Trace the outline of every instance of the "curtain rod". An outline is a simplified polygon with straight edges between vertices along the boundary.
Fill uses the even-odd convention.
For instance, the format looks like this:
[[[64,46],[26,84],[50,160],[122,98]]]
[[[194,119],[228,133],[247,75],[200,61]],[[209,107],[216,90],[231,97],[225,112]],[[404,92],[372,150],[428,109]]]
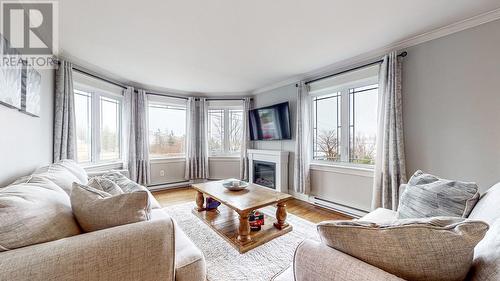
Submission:
[[[165,94],[157,93],[150,92],[146,91],[146,94],[150,95],[168,97],[173,98],[177,98],[181,99],[188,100],[189,97],[179,96]],[[240,100],[245,100],[242,98],[206,98],[206,100],[211,101],[223,101]],[[200,100],[200,97],[195,97],[195,100]],[[137,92],[137,89],[136,91],[133,92]]]
[[[188,100],[188,97],[178,96],[166,94],[150,92],[150,91],[145,90],[146,94],[150,95],[159,96],[174,98],[185,99],[183,100]],[[139,92],[136,90],[134,90],[135,93]]]
[[[206,100],[219,101],[224,101],[228,100],[226,101],[237,100],[244,100],[244,98],[206,98]],[[199,99],[198,97],[197,99]],[[251,97],[250,99],[252,99]]]
[[[377,64],[379,64],[383,62],[383,59],[377,61],[370,63],[369,63],[359,66],[349,69],[336,73],[324,76],[305,82],[306,85],[311,83],[315,82],[328,78],[339,75],[349,72],[353,71],[370,66]],[[407,56],[407,52],[405,51],[398,55],[398,57],[403,57]],[[298,87],[298,84],[296,84],[296,87]]]
[[[105,78],[96,74],[91,73],[86,70],[81,68],[80,66],[74,65],[73,64],[73,68],[76,72],[77,71],[86,75],[100,80],[114,85],[122,88],[124,89],[128,88],[125,85],[111,80],[107,78]]]
[[[114,85],[120,87],[124,89],[127,89],[127,85],[120,83],[99,75],[91,72],[82,67],[75,64],[74,63],[72,69],[81,73],[100,80]],[[147,94],[152,95],[169,97],[174,98],[178,98],[187,100],[189,98],[184,96],[179,96],[161,93],[153,92],[148,90],[144,90]],[[208,100],[245,100],[242,98],[205,98]],[[199,100],[199,96],[194,99]],[[134,92],[137,93],[137,89],[135,89]],[[60,64],[60,61],[58,61],[58,64]]]

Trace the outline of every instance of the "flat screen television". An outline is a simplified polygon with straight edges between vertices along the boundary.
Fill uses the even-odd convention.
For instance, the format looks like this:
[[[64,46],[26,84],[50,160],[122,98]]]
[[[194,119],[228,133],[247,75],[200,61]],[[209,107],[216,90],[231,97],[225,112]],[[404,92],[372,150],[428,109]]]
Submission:
[[[260,108],[254,109],[249,111],[250,139],[253,140],[276,140],[291,139],[289,104],[288,102],[282,103]]]

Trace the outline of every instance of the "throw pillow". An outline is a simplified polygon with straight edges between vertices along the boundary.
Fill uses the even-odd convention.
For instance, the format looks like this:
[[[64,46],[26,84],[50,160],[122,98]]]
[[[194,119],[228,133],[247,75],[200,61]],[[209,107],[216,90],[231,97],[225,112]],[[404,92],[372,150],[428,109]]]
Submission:
[[[149,220],[151,212],[148,193],[141,191],[120,194],[113,196],[106,192],[87,186],[74,183],[71,195],[71,203],[73,208],[73,212],[80,226],[84,231],[89,232],[126,224]]]
[[[89,180],[89,181],[87,185],[91,187],[108,193],[112,195],[124,194],[121,188],[114,182],[106,178],[100,177],[94,177]]]
[[[64,190],[68,194],[72,193],[71,192],[73,182],[78,182],[76,183],[85,184],[82,182],[77,177],[64,167],[60,165],[52,164],[38,169],[34,172],[33,176],[43,177],[53,182]]]
[[[71,207],[69,197],[62,189],[52,182],[44,178],[33,176],[29,178],[25,178],[23,183],[10,185],[0,189],[0,252],[31,245],[55,240],[75,235],[80,234],[80,229],[74,218]]]
[[[437,217],[433,218],[400,220],[390,224],[384,225],[360,221],[335,221],[323,222],[318,225],[318,231],[323,242],[329,246],[407,280],[424,281],[456,281],[465,279],[471,265],[476,244],[483,238],[489,227],[485,222],[468,220],[460,218]]]
[[[398,211],[398,218],[402,219],[409,218],[417,218],[441,216],[458,217],[467,217],[470,213],[479,199],[480,195],[476,184],[452,180],[442,179],[432,175],[417,171],[410,179],[404,191],[401,196]]]
[[[56,163],[55,165],[59,165],[65,168],[78,178],[80,183],[85,184],[88,182],[88,175],[85,169],[73,160],[69,159],[65,159]]]
[[[490,230],[486,233],[485,238],[479,242],[475,249],[473,264],[468,276],[471,277],[466,280],[477,281],[483,281],[500,280],[500,220],[496,220],[490,227]]]
[[[153,209],[157,209],[162,207],[160,205],[151,193],[147,188],[131,180],[118,171],[112,171],[110,172],[105,174],[101,177],[109,179],[116,183],[122,190],[125,193],[127,193],[139,191],[143,191],[147,192],[150,199],[151,205]]]

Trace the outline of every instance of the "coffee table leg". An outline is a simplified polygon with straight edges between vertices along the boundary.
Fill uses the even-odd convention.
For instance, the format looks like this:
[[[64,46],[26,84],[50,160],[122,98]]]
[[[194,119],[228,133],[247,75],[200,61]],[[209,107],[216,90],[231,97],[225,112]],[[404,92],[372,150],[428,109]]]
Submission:
[[[276,215],[277,222],[274,223],[274,226],[280,230],[288,226],[288,225],[286,222],[287,213],[286,210],[286,203],[282,202],[277,204],[277,208]]]
[[[239,214],[239,223],[238,236],[237,238],[239,242],[243,242],[244,243],[250,241],[250,235],[249,237],[250,230],[250,226],[248,218],[249,214],[247,213],[242,213],[244,214]]]
[[[200,212],[204,210],[204,196],[202,192],[197,192],[196,196],[196,200],[197,210]]]

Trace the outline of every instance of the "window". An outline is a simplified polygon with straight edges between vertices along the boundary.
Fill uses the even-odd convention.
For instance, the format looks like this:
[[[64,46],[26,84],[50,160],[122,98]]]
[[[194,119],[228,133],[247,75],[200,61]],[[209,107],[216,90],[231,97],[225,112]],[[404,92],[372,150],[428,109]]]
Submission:
[[[91,140],[92,136],[91,124],[92,126],[91,99],[91,94],[81,91],[75,90],[75,95],[74,99],[75,107],[76,127],[77,149],[77,159],[79,163],[91,162],[92,158],[92,144]]]
[[[349,161],[353,163],[364,164],[374,164],[376,144],[377,118],[378,90],[378,84],[368,86],[350,89],[349,92],[349,103],[350,107],[349,112],[349,125],[350,131],[349,138]]]
[[[311,84],[313,129],[313,159],[317,160],[370,165],[374,165],[375,154],[377,122],[378,88],[378,66],[370,67],[338,76]]]
[[[75,108],[77,147],[77,162],[84,164],[96,164],[112,162],[118,162],[121,158],[121,109],[122,100],[120,96],[115,96],[77,86],[74,90],[75,96],[74,100]]]
[[[107,161],[115,160],[120,158],[120,103],[118,100],[101,96],[100,99],[101,122],[100,123],[100,160]]]
[[[175,101],[176,99],[167,98],[156,96],[148,96],[149,118],[149,144],[150,156],[152,159],[165,158],[185,157],[186,117],[186,105],[184,100]]]
[[[209,101],[208,122],[208,143],[210,156],[229,156],[239,154],[242,139],[243,111],[241,103],[233,101]]]

